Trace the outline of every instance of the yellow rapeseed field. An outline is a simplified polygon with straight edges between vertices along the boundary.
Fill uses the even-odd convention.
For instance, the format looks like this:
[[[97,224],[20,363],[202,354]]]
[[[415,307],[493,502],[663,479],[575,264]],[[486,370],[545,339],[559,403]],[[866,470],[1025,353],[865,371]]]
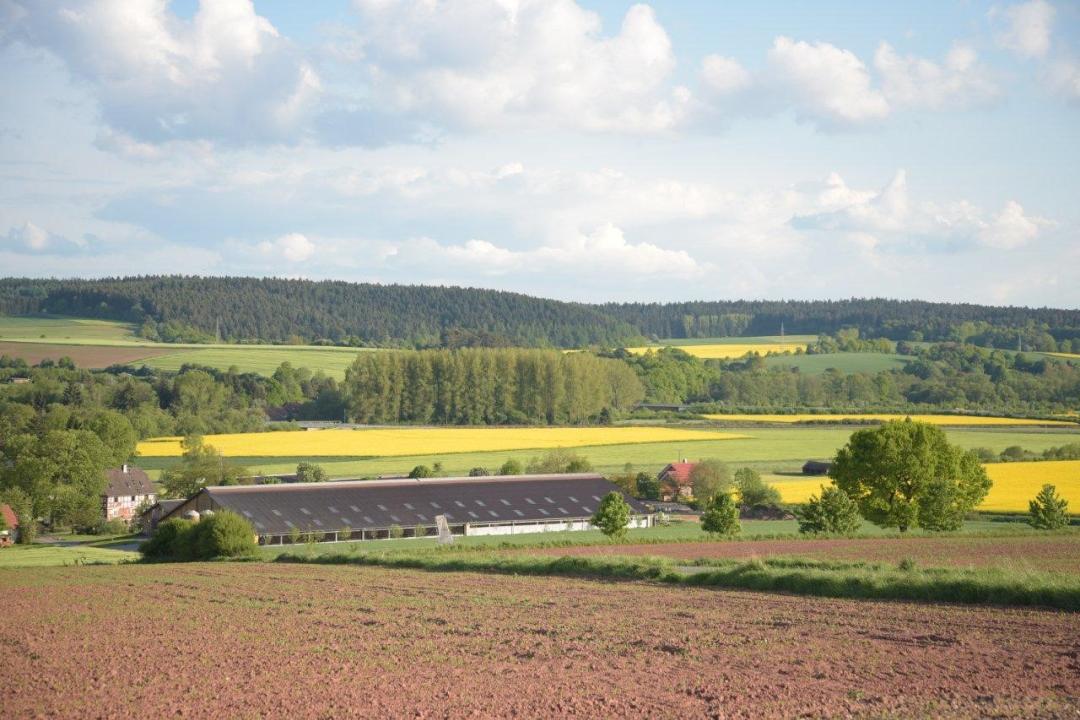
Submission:
[[[702,417],[713,420],[779,423],[790,424],[805,421],[830,422],[840,422],[844,420],[879,420],[883,421],[903,419],[909,417],[913,420],[938,425],[990,426],[1052,425],[1057,426],[1075,426],[1075,422],[1064,420],[1052,420],[994,417],[946,415],[861,414],[846,415],[842,414],[831,415],[825,414],[707,414]]]
[[[794,352],[800,349],[804,350],[808,347],[806,343],[778,343],[734,344],[707,344],[672,346],[684,351],[696,357],[704,359],[735,359],[740,358],[752,352],[756,352],[762,355],[771,352],[777,353]],[[626,349],[632,354],[643,354],[650,350],[657,350],[657,347],[632,347]]]
[[[1059,494],[1069,501],[1069,512],[1080,513],[1080,461],[1047,461],[1041,462],[993,463],[984,466],[993,481],[993,486],[978,510],[1027,513],[1029,502],[1040,490],[1045,483],[1055,485]],[[769,475],[764,477],[766,481],[775,484],[780,491],[783,501],[789,503],[805,502],[812,495],[820,495],[821,486],[831,483],[828,477],[792,479],[786,476]]]
[[[347,430],[298,431],[209,435],[203,440],[229,457],[384,457],[550,448],[745,438],[738,434],[686,429],[653,427],[577,428],[559,427],[543,428],[386,428]],[[138,453],[144,457],[174,457],[182,454],[180,437],[149,439],[138,444]]]

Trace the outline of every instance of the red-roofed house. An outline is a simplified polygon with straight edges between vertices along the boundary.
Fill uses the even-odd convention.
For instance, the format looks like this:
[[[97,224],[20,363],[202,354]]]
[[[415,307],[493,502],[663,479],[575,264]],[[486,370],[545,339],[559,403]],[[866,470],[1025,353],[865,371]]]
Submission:
[[[108,484],[102,496],[102,506],[105,520],[120,519],[130,521],[135,517],[137,508],[145,504],[150,505],[157,499],[153,485],[144,471],[136,467],[126,464],[119,468],[106,470]]]
[[[19,523],[17,515],[9,505],[5,504],[0,504],[0,516],[2,516],[4,521],[4,529],[0,530],[0,546],[12,545],[17,539],[17,534]]]
[[[662,469],[658,476],[661,487],[661,498],[665,501],[671,501],[681,497],[692,497],[692,486],[691,473],[695,464],[683,459],[682,461],[670,463]]]

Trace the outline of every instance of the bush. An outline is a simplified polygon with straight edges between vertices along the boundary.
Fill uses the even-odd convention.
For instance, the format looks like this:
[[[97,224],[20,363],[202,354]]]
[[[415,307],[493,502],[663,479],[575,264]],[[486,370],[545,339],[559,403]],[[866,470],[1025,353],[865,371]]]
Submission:
[[[739,533],[741,529],[739,518],[739,509],[730,493],[718,493],[710,499],[701,517],[701,525],[703,530],[712,535],[733,536]]]
[[[395,524],[390,526],[388,530],[388,534],[390,538],[399,539],[404,536],[404,532],[403,528],[399,525]]]
[[[257,549],[256,534],[251,524],[238,514],[228,511],[219,511],[201,520],[195,527],[193,544],[194,548],[194,556],[198,559],[209,559],[223,557],[244,557],[253,555]]]
[[[100,522],[93,528],[94,534],[101,535],[121,535],[129,532],[129,526],[127,522],[119,518]]]
[[[408,477],[414,479],[429,478],[434,476],[432,469],[424,465],[418,465],[411,470]]]
[[[475,467],[469,470],[468,477],[482,477],[491,475],[490,471],[483,467]]]
[[[185,560],[192,559],[191,554],[192,547],[191,538],[195,524],[192,520],[173,518],[159,524],[150,538],[139,545],[139,550],[146,558],[155,559]]]
[[[499,469],[498,474],[501,475],[519,475],[523,474],[523,469],[522,464],[517,460],[512,458],[507,460]]]
[[[834,486],[822,486],[821,497],[811,496],[808,502],[795,508],[794,513],[798,520],[800,533],[820,534],[824,533],[849,535],[857,531],[861,525],[861,517],[856,503],[842,490]]]
[[[1069,524],[1068,508],[1068,501],[1058,495],[1055,486],[1049,484],[1045,484],[1035,498],[1029,502],[1030,524],[1036,528],[1049,530],[1063,528]]]
[[[563,448],[553,448],[540,457],[531,459],[527,467],[527,473],[534,474],[582,473],[590,471],[592,467],[588,459]]]
[[[320,465],[314,463],[302,462],[298,464],[296,471],[297,482],[305,483],[314,482],[322,482],[328,479],[326,472]]]
[[[591,519],[591,524],[600,529],[603,534],[612,539],[622,539],[625,535],[627,526],[630,518],[631,509],[620,492],[612,491],[605,496]]]

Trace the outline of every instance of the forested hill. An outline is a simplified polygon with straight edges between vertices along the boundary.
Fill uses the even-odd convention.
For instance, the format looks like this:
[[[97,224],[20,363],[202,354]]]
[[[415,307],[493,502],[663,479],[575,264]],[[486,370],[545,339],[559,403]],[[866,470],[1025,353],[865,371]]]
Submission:
[[[916,300],[902,301],[877,298],[824,301],[734,301],[667,303],[611,303],[599,306],[605,313],[634,326],[647,336],[666,338],[778,335],[782,326],[787,334],[831,334],[844,327],[857,327],[864,337],[885,337],[897,340],[921,339],[930,341],[957,340],[1001,347],[1015,346],[1018,331],[1025,331],[1025,346],[1029,344],[1031,332],[1047,332],[1058,340],[1080,338],[1080,310],[926,302]]]
[[[444,287],[361,284],[343,282],[229,277],[183,277],[169,276],[94,280],[44,280],[9,278],[0,280],[0,314],[21,315],[44,312],[53,314],[127,321],[141,326],[143,335],[167,341],[209,341],[219,337],[225,341],[306,342],[328,341],[337,344],[405,346],[517,345],[571,347],[594,344],[619,345],[640,335],[631,325],[613,319],[595,307],[491,290]]]
[[[593,305],[557,301],[501,291],[468,288],[362,284],[333,281],[165,276],[87,280],[0,279],[0,314],[21,315],[43,313],[136,322],[144,337],[169,342],[251,341],[321,343],[407,347],[520,346],[546,347],[614,346],[639,343],[644,337],[677,338],[776,335],[782,329],[788,334],[832,334],[842,328],[858,328],[863,337],[885,337],[895,340],[954,340],[989,347],[1014,348],[1020,335],[1025,348],[1047,349],[1080,343],[1080,310],[1010,307],[872,299],[824,301],[729,301],[650,304],[633,303]]]

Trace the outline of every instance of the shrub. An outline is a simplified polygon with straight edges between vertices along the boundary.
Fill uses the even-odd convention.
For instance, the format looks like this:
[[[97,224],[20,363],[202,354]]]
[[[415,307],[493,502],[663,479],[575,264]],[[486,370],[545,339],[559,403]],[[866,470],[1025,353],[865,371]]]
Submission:
[[[730,537],[739,533],[741,529],[738,506],[730,493],[721,492],[713,496],[709,501],[701,517],[701,525],[703,530],[710,534]]]
[[[1035,498],[1029,502],[1030,523],[1033,527],[1041,529],[1058,529],[1069,525],[1069,518],[1067,510],[1068,501],[1058,495],[1055,486],[1050,484],[1045,484]]]
[[[94,534],[101,535],[121,535],[129,532],[129,524],[120,518],[100,522],[93,528]]]
[[[395,524],[390,526],[388,530],[388,534],[390,538],[398,539],[404,537],[404,529],[399,525]]]
[[[251,524],[241,516],[230,511],[219,511],[195,524],[193,535],[194,558],[207,559],[222,557],[243,557],[253,555],[257,548],[256,534]]]
[[[434,473],[430,467],[423,465],[417,465],[409,473],[408,477],[414,479],[428,478],[433,477]]]
[[[302,462],[298,464],[296,471],[297,482],[307,483],[308,482],[322,482],[328,479],[325,470],[318,464],[306,462]]]
[[[155,559],[188,560],[193,556],[191,538],[195,524],[192,520],[174,518],[165,521],[158,525],[153,534],[149,539],[140,544],[139,550],[146,558]]]
[[[811,533],[852,534],[858,530],[861,524],[861,517],[856,503],[842,490],[834,486],[822,486],[821,497],[811,496],[808,502],[793,509],[798,520],[800,533]]]
[[[517,460],[512,458],[507,460],[499,469],[498,474],[501,475],[519,475],[523,474],[523,469],[522,464]]]
[[[475,467],[469,470],[468,477],[480,477],[487,476],[491,475],[490,471],[483,467]]]
[[[593,468],[588,459],[581,456],[572,451],[562,448],[550,449],[540,457],[533,457],[526,468],[529,473],[539,474],[572,473],[588,472]]]
[[[631,509],[620,492],[612,491],[604,497],[591,519],[591,524],[600,529],[603,534],[612,539],[620,539],[625,537],[626,530],[630,517]]]

